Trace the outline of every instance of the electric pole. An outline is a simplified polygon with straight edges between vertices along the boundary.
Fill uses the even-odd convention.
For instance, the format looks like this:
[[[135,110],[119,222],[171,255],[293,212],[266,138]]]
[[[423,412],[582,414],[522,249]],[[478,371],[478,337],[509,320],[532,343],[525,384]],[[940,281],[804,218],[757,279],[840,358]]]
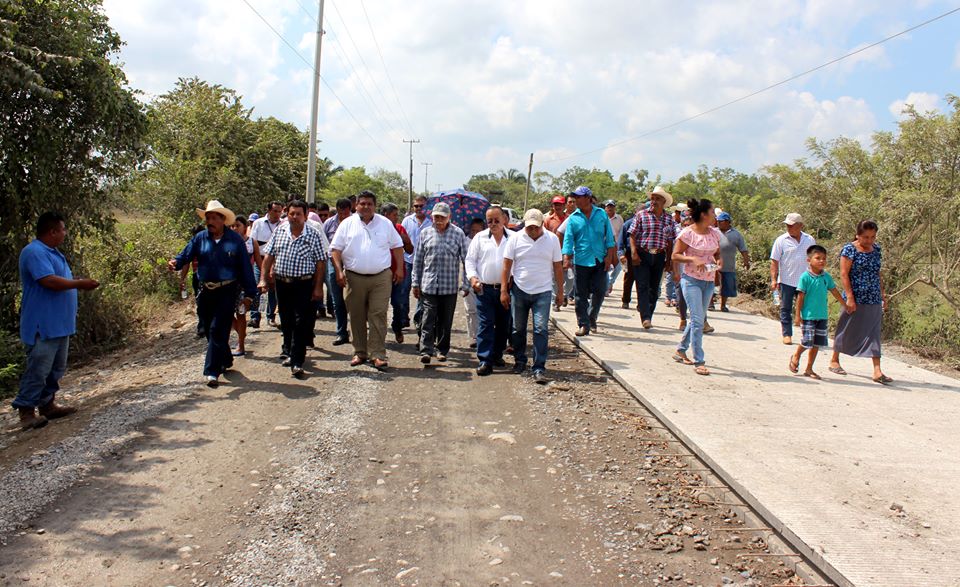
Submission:
[[[424,185],[425,195],[428,191],[428,167],[433,164],[432,163],[424,162],[421,164],[424,165],[425,169],[425,174]]]
[[[317,24],[317,34],[315,54],[313,92],[311,112],[309,145],[306,195],[307,203],[315,203],[315,190],[317,155],[317,130],[320,82],[321,50],[323,31],[322,27],[324,7],[324,0],[320,0]]]
[[[530,188],[532,170],[533,160],[533,154],[531,152],[529,162],[528,171],[524,201],[524,213],[527,209],[528,199]]]
[[[409,143],[410,145],[409,155],[410,159],[409,172],[408,197],[408,206],[407,211],[411,210],[413,198],[412,194],[413,176],[413,159],[412,152],[413,144],[420,144],[420,139],[410,139],[412,140],[403,139],[403,143]]]

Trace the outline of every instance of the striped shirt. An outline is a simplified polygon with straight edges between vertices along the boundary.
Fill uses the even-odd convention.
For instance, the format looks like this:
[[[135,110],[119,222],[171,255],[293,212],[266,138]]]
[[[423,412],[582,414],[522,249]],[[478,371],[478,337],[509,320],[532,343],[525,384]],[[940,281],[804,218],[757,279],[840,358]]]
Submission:
[[[290,223],[285,223],[275,231],[272,238],[265,246],[263,252],[264,256],[272,256],[275,260],[274,272],[277,277],[293,278],[315,274],[317,262],[328,260],[328,251],[322,235],[314,228],[305,224],[299,237],[294,238],[290,230]]]
[[[460,270],[466,256],[468,242],[462,230],[451,223],[444,232],[440,232],[432,225],[421,230],[419,236],[419,243],[414,254],[412,274],[412,287],[420,288],[424,293],[432,295],[445,295],[454,294],[466,286]]]

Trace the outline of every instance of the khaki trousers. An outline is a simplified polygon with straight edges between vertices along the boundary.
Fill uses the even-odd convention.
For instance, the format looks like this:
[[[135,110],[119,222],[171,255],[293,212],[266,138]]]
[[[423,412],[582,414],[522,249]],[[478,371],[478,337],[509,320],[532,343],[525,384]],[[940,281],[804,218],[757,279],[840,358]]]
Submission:
[[[346,271],[346,287],[344,291],[344,298],[347,311],[349,315],[353,346],[357,357],[386,360],[385,342],[387,331],[387,314],[392,288],[392,274],[389,268],[377,274],[368,275]]]

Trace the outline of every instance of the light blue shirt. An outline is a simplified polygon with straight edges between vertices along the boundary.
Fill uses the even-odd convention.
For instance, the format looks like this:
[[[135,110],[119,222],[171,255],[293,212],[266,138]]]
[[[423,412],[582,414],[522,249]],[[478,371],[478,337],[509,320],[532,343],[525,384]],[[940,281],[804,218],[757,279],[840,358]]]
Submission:
[[[56,291],[43,286],[38,281],[44,278],[53,275],[68,279],[73,279],[72,272],[63,254],[39,240],[34,240],[23,249],[19,257],[19,269],[22,286],[22,295],[20,325],[20,336],[23,343],[32,346],[37,342],[37,335],[42,341],[72,335],[76,333],[77,289],[71,289]]]
[[[593,206],[589,219],[580,209],[575,210],[567,219],[567,225],[564,235],[562,255],[573,255],[575,265],[590,267],[603,263],[609,249],[615,247],[615,239],[612,226],[606,212],[597,206]]]
[[[422,223],[418,222],[415,214],[410,214],[401,221],[401,225],[406,231],[415,250],[411,253],[404,252],[404,262],[412,265],[415,253],[419,245],[419,240],[420,232],[428,227],[432,226],[432,220],[429,214],[426,215]]]

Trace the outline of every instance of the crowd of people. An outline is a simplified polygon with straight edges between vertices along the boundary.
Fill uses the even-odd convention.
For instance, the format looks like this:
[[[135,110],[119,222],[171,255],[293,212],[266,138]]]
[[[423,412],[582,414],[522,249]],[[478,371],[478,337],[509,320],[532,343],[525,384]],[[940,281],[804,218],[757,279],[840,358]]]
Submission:
[[[330,205],[272,201],[261,215],[239,216],[214,199],[197,212],[203,223],[168,266],[184,279],[192,272],[199,334],[208,341],[202,373],[209,387],[218,387],[221,376],[246,354],[246,330],[261,328],[261,320],[282,331],[279,359],[295,378],[305,378],[308,349],[315,346],[316,319],[331,316],[335,323],[334,346],[353,344],[352,367],[367,363],[381,371],[389,368],[386,346],[388,312],[392,306],[390,330],[402,346],[406,329],[416,329],[416,352],[422,364],[445,363],[450,352],[454,316],[461,297],[479,377],[508,366],[504,356],[513,355],[512,373],[530,373],[535,382],[546,383],[549,314],[573,303],[579,338],[596,333],[602,305],[622,273],[622,308],[630,308],[634,292],[641,329],[650,330],[666,274],[665,303],[679,314],[681,335],[672,359],[708,376],[703,336],[715,330],[707,321],[707,309],[729,312],[728,300],[737,296],[737,256],[746,270],[752,264],[743,235],[732,226],[732,216],[702,198],[675,205],[671,194],[658,185],[634,214],[623,220],[613,199],[600,206],[590,188],[581,185],[565,196],[555,196],[546,215],[536,208],[525,211],[519,230],[508,228],[509,215],[497,204],[462,228],[454,224],[450,205],[418,197],[402,221],[399,207],[366,190]],[[842,305],[829,371],[843,377],[840,354],[872,358],[876,383],[891,383],[880,367],[880,329],[885,303],[876,223],[867,219],[857,226],[856,238],[840,250],[840,288],[826,271],[827,252],[805,231],[802,216],[793,212],[784,219],[785,232],[775,240],[770,255],[771,292],[780,309],[782,342],[791,346],[794,326],[801,327],[801,339],[787,366],[796,374],[804,351],[809,354],[804,376],[821,378],[812,368],[818,349],[828,346],[828,294]],[[59,382],[66,368],[70,336],[75,332],[77,291],[99,287],[95,280],[74,278],[60,250],[67,228],[61,215],[47,212],[38,219],[35,239],[19,254],[22,289],[20,332],[28,361],[15,402],[24,429],[41,427],[76,410],[56,403]],[[532,322],[532,351],[528,357],[528,324]],[[237,346],[230,347],[231,330],[237,332]]]

